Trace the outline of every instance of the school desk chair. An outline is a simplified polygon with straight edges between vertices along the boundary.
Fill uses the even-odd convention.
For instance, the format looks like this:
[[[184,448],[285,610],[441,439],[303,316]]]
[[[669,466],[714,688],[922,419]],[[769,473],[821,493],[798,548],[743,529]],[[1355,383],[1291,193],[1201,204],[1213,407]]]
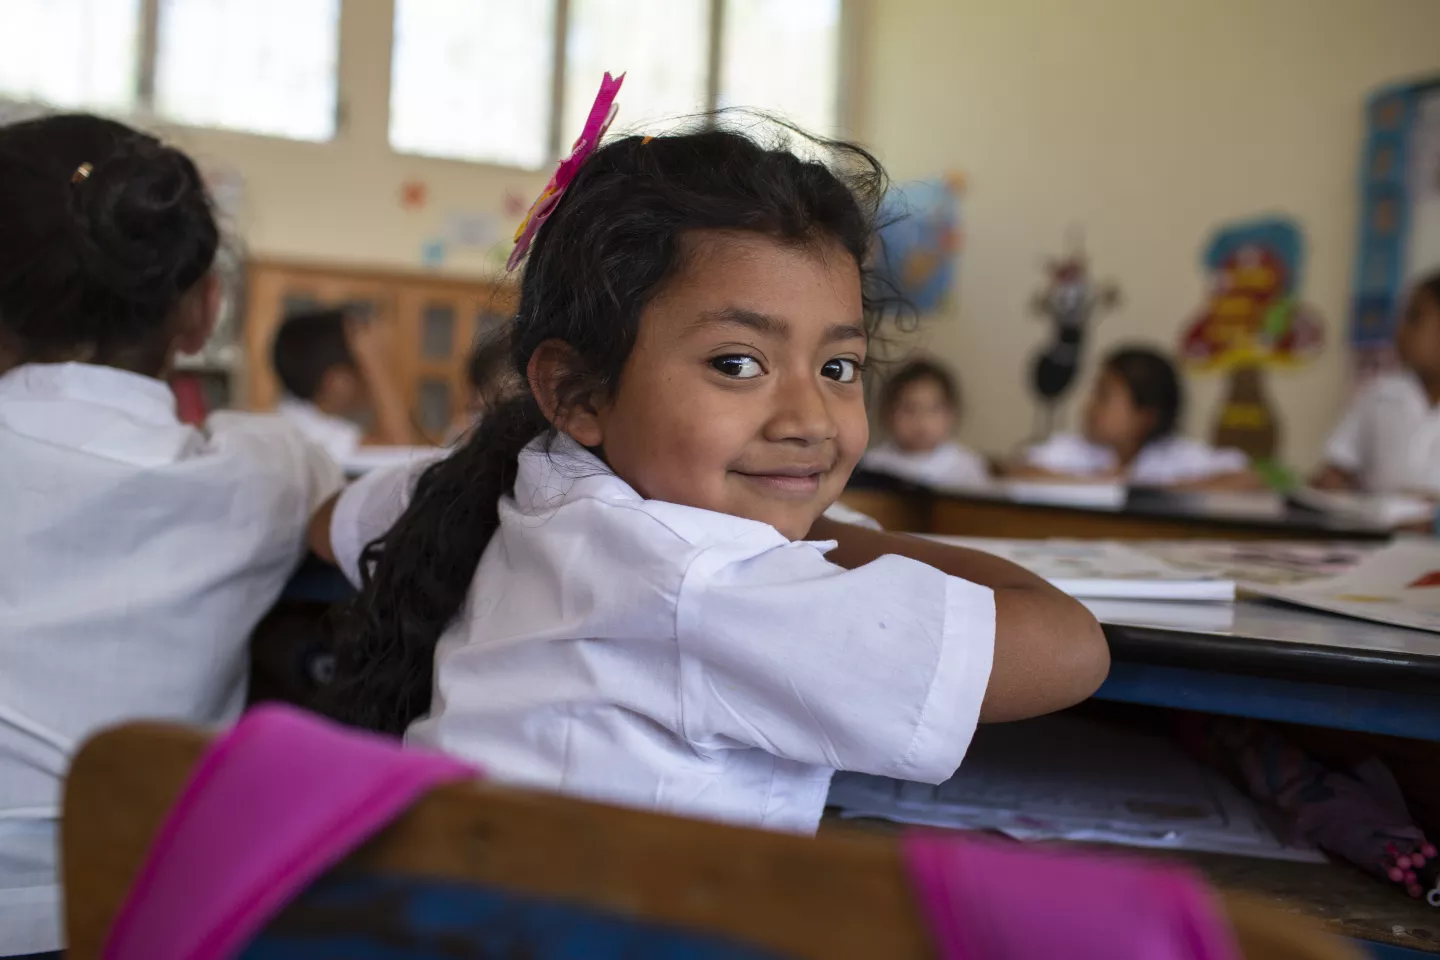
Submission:
[[[529,957],[538,960],[825,958],[932,958],[938,956],[907,877],[900,844],[892,838],[866,835],[802,838],[651,814],[492,786],[445,769],[448,757],[417,761],[447,783],[424,792],[409,809],[338,863],[318,865],[303,891],[228,954],[191,951],[185,957],[237,956],[243,960]],[[182,812],[201,784],[223,782],[206,734],[174,726],[142,722],[100,733],[76,756],[65,790],[62,838],[69,960],[99,958],[118,914],[123,928],[148,890],[157,893],[159,924],[188,920],[172,883],[169,900],[159,896],[169,843],[187,829],[184,817],[166,816],[179,797]],[[1346,960],[1355,956],[1344,944],[1255,903],[1225,897],[1225,909],[1245,957],[1281,960]],[[308,768],[295,767],[298,783],[312,775]]]

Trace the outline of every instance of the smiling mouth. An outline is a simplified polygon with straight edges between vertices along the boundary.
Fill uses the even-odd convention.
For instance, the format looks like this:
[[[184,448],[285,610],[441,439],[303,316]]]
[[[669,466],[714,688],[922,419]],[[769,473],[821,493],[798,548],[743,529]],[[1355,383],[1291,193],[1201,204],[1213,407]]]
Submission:
[[[821,479],[829,470],[822,468],[813,468],[791,469],[788,468],[765,472],[734,471],[738,476],[770,495],[790,499],[804,500],[814,496],[818,491]]]

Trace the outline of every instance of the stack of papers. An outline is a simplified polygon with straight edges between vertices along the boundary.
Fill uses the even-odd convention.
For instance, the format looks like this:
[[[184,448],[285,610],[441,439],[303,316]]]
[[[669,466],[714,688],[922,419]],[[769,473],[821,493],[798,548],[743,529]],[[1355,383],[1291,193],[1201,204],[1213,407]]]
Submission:
[[[1118,483],[1097,483],[1020,480],[1002,480],[997,485],[1001,493],[1013,502],[1030,504],[1116,510],[1124,507],[1128,494],[1126,487]]]
[[[1193,601],[1231,602],[1235,599],[1236,583],[1203,572],[1181,569],[1136,548],[1109,541],[1037,540],[1013,540],[932,536],[933,540],[989,553],[1010,561],[1040,576],[1062,591],[1078,599]]]
[[[1329,515],[1387,529],[1432,522],[1437,509],[1433,503],[1418,497],[1389,494],[1385,495],[1327,491],[1310,488],[1301,488],[1290,493],[1291,499],[1300,505]]]
[[[909,824],[1000,832],[1018,840],[1063,840],[1221,853],[1321,863],[1325,857],[1305,840],[1291,838],[1219,774],[1190,759],[1172,739],[1069,715],[1053,715],[1022,722],[981,727],[957,775],[938,786],[846,773],[834,777],[828,803],[846,817],[875,817]]]

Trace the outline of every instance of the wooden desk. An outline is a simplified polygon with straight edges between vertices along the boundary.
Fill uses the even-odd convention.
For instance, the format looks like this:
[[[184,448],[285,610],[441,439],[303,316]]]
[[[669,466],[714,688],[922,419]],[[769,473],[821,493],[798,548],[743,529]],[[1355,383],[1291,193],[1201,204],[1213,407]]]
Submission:
[[[932,534],[1019,539],[1067,538],[1076,539],[1171,539],[1252,540],[1258,539],[1389,540],[1390,530],[1335,518],[1286,504],[1280,497],[1268,494],[1184,494],[1157,490],[1131,489],[1121,505],[1078,505],[1027,496],[1023,502],[1012,498],[1001,487],[969,490],[929,490],[890,477],[861,471],[855,474],[842,499],[849,505],[873,516],[888,529]]]

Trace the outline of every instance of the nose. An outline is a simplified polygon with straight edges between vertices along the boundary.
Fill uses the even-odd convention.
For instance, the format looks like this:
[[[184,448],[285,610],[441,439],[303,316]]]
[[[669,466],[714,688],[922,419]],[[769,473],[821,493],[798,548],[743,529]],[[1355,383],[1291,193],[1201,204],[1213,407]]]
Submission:
[[[832,398],[828,397],[813,371],[786,373],[776,379],[776,386],[773,396],[773,406],[764,431],[765,438],[772,442],[794,443],[813,445],[833,440],[838,432],[838,424],[831,408]]]

